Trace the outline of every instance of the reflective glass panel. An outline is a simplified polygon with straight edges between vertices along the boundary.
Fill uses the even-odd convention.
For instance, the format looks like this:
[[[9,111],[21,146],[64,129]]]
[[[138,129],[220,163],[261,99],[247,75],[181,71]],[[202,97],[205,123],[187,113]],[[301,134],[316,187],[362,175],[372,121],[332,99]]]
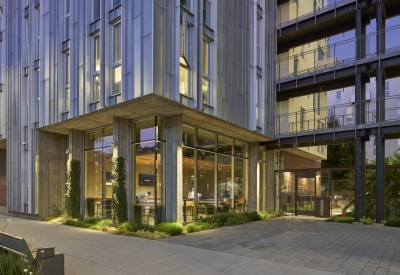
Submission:
[[[218,153],[226,154],[228,155],[232,155],[233,153],[234,144],[234,140],[230,138],[223,136],[219,135],[218,138]]]
[[[182,66],[180,66],[180,78],[179,89],[180,93],[186,96],[189,96],[189,70],[186,68]]]
[[[247,161],[246,159],[239,158],[235,158],[234,161],[234,200],[235,204],[234,205],[235,210],[237,210],[241,212],[244,212],[246,208],[247,202],[246,203],[245,199],[247,196],[247,182],[245,177],[246,173]]]
[[[113,94],[117,94],[121,93],[121,78],[122,74],[121,70],[121,66],[118,66],[113,68]]]
[[[155,118],[153,117],[151,118],[142,120],[134,122],[134,126],[133,128],[134,134],[131,136],[134,137],[133,142],[136,142],[150,140],[154,140],[156,139],[156,135]]]
[[[85,149],[101,148],[102,146],[102,129],[98,129],[87,133],[85,133]]]
[[[198,130],[198,147],[202,149],[211,151],[215,151],[215,149],[216,135],[212,133],[206,131],[200,130]]]
[[[215,153],[198,150],[198,162],[197,191],[201,196],[197,204],[197,217],[203,217],[214,214],[215,210],[215,203],[218,196],[215,183]]]
[[[183,221],[189,221],[194,219],[194,211],[195,199],[201,199],[201,195],[195,196],[195,194],[199,193],[195,191],[196,184],[195,161],[195,149],[183,147],[182,150],[182,177],[183,181],[182,188],[182,193]]]
[[[182,140],[185,146],[195,147],[195,128],[190,127],[185,125],[183,125],[182,130]]]
[[[100,79],[99,75],[97,75],[93,77],[93,102],[95,102],[99,101],[100,97]]]
[[[102,174],[103,160],[102,149],[100,149],[85,151],[85,188],[86,204],[86,208],[85,215],[91,217],[102,217],[102,205],[103,187],[102,180],[103,182]]]
[[[234,188],[232,180],[232,157],[230,156],[218,155],[218,212],[227,212],[231,209],[233,196]]]

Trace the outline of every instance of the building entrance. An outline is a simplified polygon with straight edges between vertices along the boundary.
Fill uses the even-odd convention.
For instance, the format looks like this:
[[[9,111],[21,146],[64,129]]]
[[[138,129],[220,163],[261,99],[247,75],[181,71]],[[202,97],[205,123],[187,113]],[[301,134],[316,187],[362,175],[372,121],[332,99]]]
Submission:
[[[298,170],[296,171],[277,172],[277,179],[279,182],[280,189],[277,198],[279,201],[279,208],[285,212],[297,215],[304,215],[325,218],[329,218],[331,215],[331,188],[330,171],[304,170]]]

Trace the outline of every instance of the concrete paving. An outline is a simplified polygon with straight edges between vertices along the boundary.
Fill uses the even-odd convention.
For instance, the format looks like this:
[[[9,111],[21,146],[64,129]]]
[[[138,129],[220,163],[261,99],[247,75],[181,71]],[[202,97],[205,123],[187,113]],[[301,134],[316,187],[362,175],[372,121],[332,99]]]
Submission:
[[[296,275],[322,275],[339,274],[286,263],[278,263],[273,261],[255,257],[251,254],[247,255],[240,255],[230,252],[217,251],[185,245],[118,235],[50,223],[0,215],[0,222],[4,222],[4,217],[12,219],[5,232],[22,237],[28,242],[40,247],[56,247],[56,251],[65,254],[65,270],[67,275],[76,274],[111,274],[115,275],[124,274],[133,274],[150,275],[159,274],[172,275],[189,274],[193,275],[210,274],[230,274],[234,275],[245,274],[254,274],[273,275],[277,274]],[[188,240],[195,239],[205,234],[189,234],[185,239]],[[220,235],[219,231],[224,229],[208,231],[208,236],[215,234]],[[241,235],[246,236],[247,232],[243,231]],[[243,227],[236,227],[242,229],[247,230]],[[261,221],[261,225],[266,223]]]
[[[271,261],[278,264],[290,264],[299,267],[311,268],[315,270],[320,270],[321,274],[325,271],[354,275],[363,274],[400,274],[400,228],[392,228],[381,225],[373,225],[330,223],[314,218],[305,218],[289,216],[212,230],[165,239],[161,241],[228,253],[240,256]]]

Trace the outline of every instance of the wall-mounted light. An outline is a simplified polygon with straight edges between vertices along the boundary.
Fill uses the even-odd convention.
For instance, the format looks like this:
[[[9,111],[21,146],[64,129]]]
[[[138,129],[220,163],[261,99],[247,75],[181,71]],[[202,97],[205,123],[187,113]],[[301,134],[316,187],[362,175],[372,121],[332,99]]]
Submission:
[[[111,145],[114,147],[117,146],[117,142],[113,141]]]
[[[184,142],[183,141],[179,141],[181,142],[178,142],[179,147],[180,146],[184,146]]]
[[[69,148],[66,149],[66,154],[67,154],[71,153],[71,149]]]

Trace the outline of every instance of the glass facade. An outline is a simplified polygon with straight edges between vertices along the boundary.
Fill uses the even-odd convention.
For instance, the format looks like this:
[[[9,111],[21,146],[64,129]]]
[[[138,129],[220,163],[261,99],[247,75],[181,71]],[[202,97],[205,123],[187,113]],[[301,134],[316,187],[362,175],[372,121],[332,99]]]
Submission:
[[[111,218],[112,180],[112,162],[113,150],[112,146],[113,134],[112,127],[109,127],[85,133],[85,216],[92,217],[100,217]]]
[[[164,183],[165,181],[164,169],[165,163],[165,120],[156,117],[146,119],[132,122],[132,199],[131,203],[132,207],[132,221],[139,223],[143,223],[153,225],[158,221],[163,221],[165,214],[165,187]]]
[[[247,170],[247,144],[241,141],[196,128],[187,125],[183,125],[182,130],[182,140],[184,144],[182,151],[182,173],[183,177],[182,188],[183,221],[189,221],[201,217],[220,212],[226,212],[234,210],[245,211],[246,207],[246,192],[247,182],[245,177]]]

